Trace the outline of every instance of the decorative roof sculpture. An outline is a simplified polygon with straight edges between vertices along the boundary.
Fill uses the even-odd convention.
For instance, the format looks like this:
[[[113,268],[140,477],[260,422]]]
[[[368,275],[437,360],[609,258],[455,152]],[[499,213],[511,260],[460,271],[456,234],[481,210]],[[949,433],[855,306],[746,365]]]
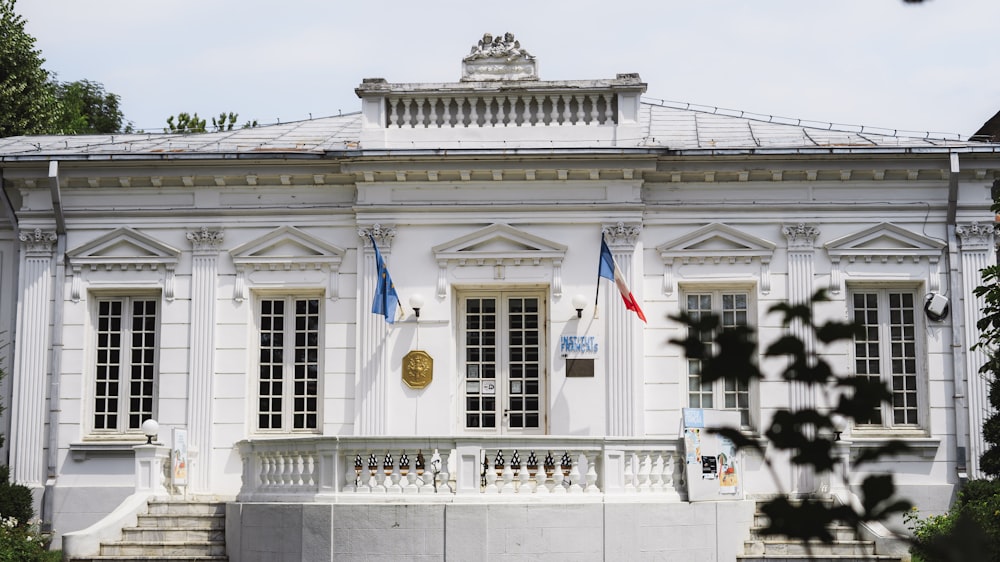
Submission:
[[[508,32],[501,37],[486,32],[478,43],[472,46],[470,54],[463,59],[463,70],[462,81],[491,81],[538,80],[537,65],[535,58],[527,50],[523,49],[512,33]]]

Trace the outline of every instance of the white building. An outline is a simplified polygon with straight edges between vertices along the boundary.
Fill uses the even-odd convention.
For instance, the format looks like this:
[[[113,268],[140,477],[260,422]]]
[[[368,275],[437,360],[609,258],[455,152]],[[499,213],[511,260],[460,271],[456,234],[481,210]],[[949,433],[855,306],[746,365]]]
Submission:
[[[769,378],[748,388],[700,385],[681,349],[667,342],[686,333],[670,316],[684,310],[717,312],[754,326],[768,343],[784,331],[770,307],[827,289],[833,300],[818,307],[821,318],[869,318],[869,340],[823,350],[841,372],[881,377],[894,389],[894,400],[867,424],[845,428],[843,444],[853,455],[893,437],[910,442],[913,452],[866,470],[894,472],[899,492],[926,512],[946,509],[961,478],[977,476],[987,387],[976,371],[985,358],[971,351],[979,305],[971,295],[982,267],[995,262],[991,188],[1000,174],[1000,145],[784,121],[645,100],[646,85],[636,73],[598,80],[542,81],[533,58],[508,36],[474,46],[459,82],[404,84],[366,78],[358,88],[360,113],[221,133],[0,138],[4,214],[0,216],[0,363],[5,370],[4,450],[15,480],[35,490],[41,514],[61,536],[95,524],[134,494],[162,492],[154,480],[137,478],[138,456],[167,453],[144,449],[143,420],[158,419],[160,441],[170,445],[173,429],[186,430],[190,464],[187,494],[227,499],[227,545],[231,560],[377,554],[474,559],[541,555],[615,559],[685,552],[702,560],[728,560],[744,549],[755,497],[778,492],[851,491],[794,470],[776,454],[778,482],[753,455],[742,458],[741,501],[689,502],[680,426],[683,407],[736,410],[746,433],[757,434],[777,408],[828,404],[830,398]],[[393,324],[371,311],[378,271],[371,241],[377,242],[403,306]],[[613,284],[596,276],[602,234],[649,321],[626,309]],[[562,483],[528,467],[532,452],[540,466],[548,452],[571,459]],[[949,302],[949,314],[924,313],[928,297]],[[418,451],[427,471],[415,478]]]

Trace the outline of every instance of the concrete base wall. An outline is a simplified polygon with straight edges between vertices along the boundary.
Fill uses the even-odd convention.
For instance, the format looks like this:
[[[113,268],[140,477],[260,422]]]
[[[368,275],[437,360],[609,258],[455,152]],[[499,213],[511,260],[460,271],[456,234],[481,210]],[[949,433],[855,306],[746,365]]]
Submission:
[[[533,559],[587,561],[645,559],[682,559],[692,562],[731,561],[742,551],[744,539],[748,537],[754,509],[753,501],[702,503],[609,503],[482,504],[309,504],[231,503],[227,505],[226,526],[227,551],[232,562],[275,562],[287,560],[336,561],[387,559],[398,561],[439,560],[520,560]]]

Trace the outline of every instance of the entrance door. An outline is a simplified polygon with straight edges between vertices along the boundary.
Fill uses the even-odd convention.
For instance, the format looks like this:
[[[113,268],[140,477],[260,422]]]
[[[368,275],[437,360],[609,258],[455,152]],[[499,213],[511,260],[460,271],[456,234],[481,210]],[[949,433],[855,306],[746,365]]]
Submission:
[[[485,293],[465,293],[460,300],[460,321],[463,345],[464,403],[464,426],[467,431],[506,434],[545,434],[545,412],[544,293],[522,291],[500,291]]]

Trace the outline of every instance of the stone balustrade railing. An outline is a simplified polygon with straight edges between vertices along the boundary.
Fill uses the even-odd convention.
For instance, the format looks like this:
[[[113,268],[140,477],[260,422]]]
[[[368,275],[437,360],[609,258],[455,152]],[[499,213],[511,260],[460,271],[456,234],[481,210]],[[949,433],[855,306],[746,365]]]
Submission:
[[[588,93],[533,93],[487,94],[471,96],[418,96],[391,97],[386,99],[386,128],[471,128],[552,126],[573,125],[614,125],[618,122],[617,103],[617,94],[610,92]]]
[[[430,438],[315,437],[250,439],[238,443],[243,463],[243,481],[238,501],[370,501],[407,496],[417,501],[448,501],[461,496],[494,496],[506,499],[551,497],[556,498],[597,499],[606,494],[654,494],[664,501],[680,500],[684,489],[683,468],[675,439],[543,437],[452,437]]]

